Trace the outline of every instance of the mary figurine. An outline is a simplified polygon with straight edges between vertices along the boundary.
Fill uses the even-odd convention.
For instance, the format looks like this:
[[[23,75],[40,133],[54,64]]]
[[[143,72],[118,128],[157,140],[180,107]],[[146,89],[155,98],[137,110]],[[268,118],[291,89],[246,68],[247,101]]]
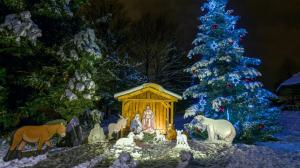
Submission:
[[[136,134],[140,134],[138,133],[142,132],[142,124],[140,120],[139,114],[136,114],[134,118],[131,122],[130,127],[130,131]]]

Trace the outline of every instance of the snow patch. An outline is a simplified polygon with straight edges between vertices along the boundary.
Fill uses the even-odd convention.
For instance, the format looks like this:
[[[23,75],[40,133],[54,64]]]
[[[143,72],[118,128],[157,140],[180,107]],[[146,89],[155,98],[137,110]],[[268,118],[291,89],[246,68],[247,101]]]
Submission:
[[[6,162],[4,162],[3,159],[5,156],[9,148],[7,144],[2,144],[0,147],[0,168],[18,168],[32,166],[43,160],[45,160],[47,158],[46,154],[40,155],[35,157],[23,158],[19,160],[20,159],[16,159]]]
[[[6,162],[3,161],[2,157],[0,161],[0,168],[18,168],[32,166],[43,160],[45,160],[47,157],[45,153],[44,155],[40,155],[35,157],[23,158],[19,160],[20,159],[17,159]]]

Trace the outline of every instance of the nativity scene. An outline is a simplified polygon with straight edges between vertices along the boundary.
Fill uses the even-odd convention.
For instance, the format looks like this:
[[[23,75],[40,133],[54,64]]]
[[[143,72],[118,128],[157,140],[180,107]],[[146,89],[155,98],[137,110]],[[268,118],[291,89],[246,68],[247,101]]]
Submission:
[[[181,96],[165,89],[161,86],[157,84],[151,83],[147,83],[140,86],[115,94],[114,96],[117,100],[122,102],[122,116],[128,119],[126,130],[122,130],[129,132],[130,128],[142,126],[142,131],[153,134],[156,130],[160,130],[162,134],[166,134],[168,126],[174,124],[174,103],[182,100]]]
[[[261,60],[256,57],[248,57],[243,44],[247,31],[239,26],[238,21],[240,17],[235,15],[233,10],[228,9],[229,0],[206,0],[200,9],[198,2],[192,1],[142,0],[41,0],[37,1],[23,0],[1,0],[0,6],[0,168],[23,167],[34,168],[49,167],[82,168],[125,168],[172,167],[181,168],[200,167],[241,168],[262,167],[266,168],[283,167],[300,167],[300,153],[299,132],[300,112],[282,111],[284,105],[289,110],[298,110],[290,107],[263,84],[278,83],[272,76],[283,77],[282,72],[292,73],[297,61],[296,50],[286,51],[281,49],[294,48],[299,40],[274,40],[279,23],[288,21],[288,26],[280,25],[280,35],[284,37],[283,28],[288,27],[296,12],[291,11],[282,15],[284,5],[272,1],[260,2],[260,8],[253,6],[256,2],[247,3],[238,1],[230,2],[230,6],[240,6],[243,11],[252,12],[250,25],[256,16],[263,19],[266,24],[256,24],[250,31],[250,35],[257,28],[254,38],[245,39],[245,44],[260,47],[254,50],[258,54],[264,50],[269,51],[270,62],[260,69]],[[297,75],[283,83],[278,89],[287,87],[296,107],[298,81]],[[277,44],[270,48],[273,41],[288,41],[291,43]],[[296,37],[297,29],[293,28],[292,37]],[[275,18],[276,23],[265,19],[269,17]],[[291,60],[281,58],[293,55]],[[268,69],[281,66],[283,69]],[[267,10],[268,16],[261,17]],[[276,62],[276,54],[281,56]],[[250,5],[253,9],[244,10]],[[286,14],[292,15],[285,20]],[[196,39],[190,39],[194,33]],[[266,41],[269,45],[260,45]],[[266,61],[269,56],[263,56]],[[262,35],[268,38],[263,40]]]

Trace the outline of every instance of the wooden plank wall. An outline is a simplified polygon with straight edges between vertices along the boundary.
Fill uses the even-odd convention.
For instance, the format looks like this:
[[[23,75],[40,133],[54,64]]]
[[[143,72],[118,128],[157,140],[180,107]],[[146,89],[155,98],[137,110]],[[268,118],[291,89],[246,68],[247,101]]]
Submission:
[[[157,95],[150,92],[148,92],[132,97],[132,99],[149,99],[150,101],[149,102],[143,101],[132,101],[124,103],[122,109],[123,107],[123,113],[124,117],[128,118],[127,126],[129,129],[131,120],[133,119],[136,113],[139,113],[140,117],[140,119],[142,119],[144,110],[145,110],[147,105],[150,105],[151,110],[154,112],[155,120],[155,129],[159,129],[164,133],[165,133],[168,123],[166,123],[171,121],[170,117],[172,117],[170,108],[166,108],[162,103],[163,102],[151,102],[151,100],[158,100],[163,100],[163,97]]]

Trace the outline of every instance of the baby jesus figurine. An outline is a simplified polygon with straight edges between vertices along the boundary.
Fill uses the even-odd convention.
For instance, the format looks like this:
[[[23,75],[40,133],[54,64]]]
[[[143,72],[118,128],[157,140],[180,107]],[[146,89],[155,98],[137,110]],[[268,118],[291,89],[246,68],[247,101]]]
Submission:
[[[143,130],[145,133],[149,133],[151,134],[155,132],[154,123],[154,114],[152,110],[151,111],[150,106],[147,106],[146,109],[143,114],[142,124]]]

